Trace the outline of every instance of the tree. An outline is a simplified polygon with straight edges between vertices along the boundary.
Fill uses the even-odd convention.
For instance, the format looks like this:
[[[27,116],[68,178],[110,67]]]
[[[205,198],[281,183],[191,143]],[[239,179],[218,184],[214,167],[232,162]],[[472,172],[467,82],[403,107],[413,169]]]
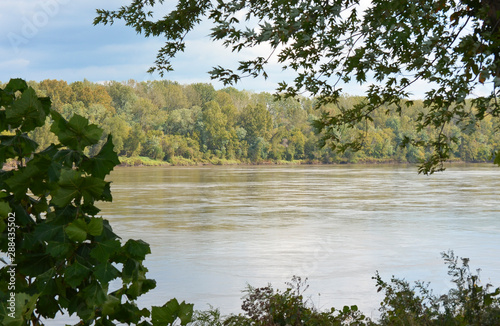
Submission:
[[[125,110],[126,104],[130,102],[133,102],[137,100],[137,96],[134,92],[133,88],[125,85],[122,83],[113,81],[106,84],[106,88],[108,93],[112,99],[112,104],[115,109],[120,113]]]
[[[272,117],[266,107],[262,104],[258,104],[256,105],[249,105],[241,112],[240,117],[240,126],[246,130],[246,138],[249,143],[252,143],[256,139],[260,137],[266,140],[270,139],[272,127]]]
[[[355,81],[366,86],[366,98],[353,108],[342,108],[338,114],[323,113],[315,125],[327,144],[337,151],[360,148],[365,132],[360,132],[354,139],[346,142],[338,138],[338,130],[344,127],[350,128],[362,121],[370,120],[373,112],[383,109],[400,113],[411,105],[409,88],[419,81],[428,85],[423,108],[414,126],[418,132],[429,127],[434,131],[426,142],[413,138],[405,138],[403,144],[433,148],[432,154],[420,167],[420,172],[429,173],[444,169],[442,164],[450,155],[451,144],[459,141],[444,134],[444,127],[454,121],[465,130],[477,119],[482,120],[485,116],[499,117],[500,108],[497,100],[500,82],[500,3],[496,0],[421,0],[417,1],[395,0],[372,0],[366,9],[359,0],[302,0],[290,2],[278,0],[234,1],[178,0],[176,8],[158,20],[152,20],[154,7],[163,2],[154,0],[132,0],[131,4],[116,11],[99,10],[93,24],[113,24],[116,19],[121,19],[145,36],[164,36],[167,41],[158,53],[155,65],[149,71],[163,73],[173,70],[170,59],[185,49],[185,37],[201,20],[210,20],[214,26],[210,35],[211,39],[222,41],[225,46],[236,52],[265,44],[271,48],[268,54],[240,62],[236,70],[218,66],[209,73],[226,84],[232,84],[247,76],[267,78],[266,67],[273,56],[286,69],[295,70],[296,76],[292,83],[281,82],[277,90],[291,96],[306,92],[318,98],[316,107],[331,103],[337,104],[342,92],[341,82]],[[481,85],[489,86],[490,94],[475,94]],[[500,164],[500,156],[497,152],[495,163]],[[465,102],[471,97],[472,109]]]
[[[225,148],[229,141],[229,131],[227,128],[227,116],[222,111],[218,103],[214,101],[210,101],[205,104],[200,117],[202,122],[203,127],[200,133],[202,144],[207,146],[208,149],[214,151],[218,150],[221,151],[225,151]]]
[[[75,101],[75,95],[73,92],[72,88],[68,85],[66,81],[58,80],[44,80],[39,83],[38,87],[40,92],[44,93],[45,96],[50,97],[52,104],[52,108],[57,111],[61,112],[63,104],[70,103]]]

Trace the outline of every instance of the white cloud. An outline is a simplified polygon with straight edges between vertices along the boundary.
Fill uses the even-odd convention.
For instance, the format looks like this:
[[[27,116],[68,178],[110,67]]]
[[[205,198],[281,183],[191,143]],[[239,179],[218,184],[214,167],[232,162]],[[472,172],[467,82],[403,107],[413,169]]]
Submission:
[[[16,59],[0,62],[0,69],[7,69],[13,67],[19,68],[22,69],[28,68],[30,64],[30,61],[26,59],[21,58],[17,58],[19,59]]]

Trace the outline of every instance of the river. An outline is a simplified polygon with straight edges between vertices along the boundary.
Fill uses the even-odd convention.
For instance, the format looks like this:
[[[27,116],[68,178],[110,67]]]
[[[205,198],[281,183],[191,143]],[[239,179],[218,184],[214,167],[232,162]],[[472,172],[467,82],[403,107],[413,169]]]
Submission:
[[[133,167],[116,169],[111,173],[113,203],[98,203],[104,217],[109,219],[116,233],[125,238],[143,239],[151,245],[152,254],[147,257],[149,276],[157,280],[157,288],[143,298],[140,305],[161,305],[173,297],[193,303],[198,310],[209,309],[208,304],[220,308],[222,314],[239,312],[245,285],[264,286],[270,283],[281,290],[294,274],[307,279],[310,286],[305,294],[318,309],[356,304],[369,317],[376,317],[381,294],[377,294],[373,277],[377,269],[386,281],[393,275],[412,281],[421,280],[430,281],[435,293],[443,293],[451,287],[440,253],[452,249],[460,257],[469,257],[473,268],[480,267],[482,280],[500,286],[500,205],[500,168],[491,165],[453,166],[443,173],[430,176],[418,175],[414,166],[382,165],[355,165],[309,166],[290,166]]]

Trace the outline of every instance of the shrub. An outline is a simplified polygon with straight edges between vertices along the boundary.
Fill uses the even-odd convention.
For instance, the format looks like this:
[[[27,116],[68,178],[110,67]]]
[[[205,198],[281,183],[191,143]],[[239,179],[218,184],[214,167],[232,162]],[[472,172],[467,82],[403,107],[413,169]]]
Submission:
[[[413,287],[403,279],[392,278],[390,283],[384,282],[378,273],[374,278],[377,283],[378,291],[385,291],[385,297],[381,305],[380,325],[500,325],[500,288],[493,289],[491,284],[481,285],[479,271],[475,274],[470,270],[469,259],[456,257],[453,252],[442,253],[444,261],[448,266],[448,273],[452,278],[455,288],[450,289],[448,293],[440,296],[433,295],[429,288],[429,284],[417,281]]]
[[[405,280],[393,277],[386,283],[377,272],[374,278],[379,291],[384,291],[385,295],[380,308],[381,315],[378,321],[371,320],[363,315],[356,306],[346,306],[341,310],[332,309],[324,311],[317,310],[309,300],[305,300],[303,294],[307,287],[306,281],[294,276],[285,291],[276,290],[270,285],[261,288],[247,287],[241,308],[244,313],[222,317],[218,309],[201,312],[197,312],[194,325],[201,326],[237,326],[241,325],[254,326],[334,326],[347,325],[392,326],[490,326],[500,325],[500,288],[493,289],[491,284],[480,285],[479,272],[475,274],[470,271],[468,258],[457,258],[452,251],[441,253],[448,268],[448,274],[452,277],[451,281],[455,286],[446,295],[435,296],[429,288],[429,284],[419,281],[412,285]]]

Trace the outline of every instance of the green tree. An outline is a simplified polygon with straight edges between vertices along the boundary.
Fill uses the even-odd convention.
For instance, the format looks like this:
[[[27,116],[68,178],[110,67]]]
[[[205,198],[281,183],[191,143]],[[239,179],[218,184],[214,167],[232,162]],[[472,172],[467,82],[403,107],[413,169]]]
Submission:
[[[196,92],[199,98],[200,104],[202,105],[206,103],[216,99],[216,92],[214,88],[211,84],[201,83],[196,83],[191,85],[191,86]]]
[[[61,112],[63,104],[72,103],[75,99],[75,95],[71,87],[67,83],[66,81],[58,80],[44,80],[39,83],[38,87],[38,91],[45,96],[50,97],[52,104],[52,108],[57,111]]]
[[[136,123],[134,123],[129,133],[128,132],[128,137],[124,141],[123,150],[127,156],[136,156],[140,154],[142,146],[146,139],[146,133],[142,129],[140,125]]]
[[[196,121],[201,113],[201,107],[195,106],[189,109],[180,109],[169,112],[168,117],[162,127],[163,131],[167,134],[171,134],[188,136],[192,136],[194,131]]]
[[[210,101],[205,104],[200,117],[202,120],[203,127],[201,131],[201,136],[202,144],[207,146],[208,149],[213,151],[218,150],[224,152],[229,141],[229,132],[227,128],[227,116],[222,111],[218,103],[214,101]]]
[[[231,128],[235,126],[237,121],[238,110],[236,108],[230,95],[227,93],[223,91],[218,91],[216,97],[216,101],[219,105],[222,111],[226,116],[228,121],[228,127]]]
[[[133,121],[139,124],[144,131],[160,129],[162,124],[167,120],[167,112],[153,103],[152,101],[147,98],[140,97],[134,102],[127,104],[127,112]]]
[[[102,127],[106,134],[111,134],[113,137],[113,142],[115,150],[120,154],[124,148],[124,144],[126,139],[128,138],[131,131],[131,127],[121,115],[115,115],[104,120]]]
[[[417,138],[406,137],[403,144],[432,149],[419,171],[429,173],[443,169],[442,162],[450,157],[450,149],[456,140],[443,133],[445,126],[460,120],[462,129],[471,126],[471,121],[489,116],[497,118],[500,114],[500,105],[497,99],[500,82],[500,3],[495,0],[432,0],[410,1],[403,0],[371,1],[367,8],[363,8],[358,0],[321,0],[284,2],[279,0],[234,1],[180,0],[172,11],[156,20],[150,19],[150,10],[163,1],[132,0],[131,4],[116,11],[100,10],[93,23],[113,24],[116,19],[122,19],[139,33],[149,36],[164,36],[167,41],[158,53],[155,65],[150,71],[166,72],[172,70],[171,59],[186,48],[185,36],[200,22],[208,18],[214,25],[210,37],[236,52],[265,44],[271,48],[270,53],[240,62],[236,70],[218,66],[211,71],[211,75],[227,84],[233,84],[245,76],[268,76],[266,68],[272,56],[286,69],[294,71],[296,76],[292,83],[282,82],[277,90],[291,96],[306,92],[318,97],[317,107],[330,103],[338,103],[342,93],[341,83],[357,82],[366,86],[366,97],[357,105],[343,109],[334,115],[323,113],[315,125],[336,151],[358,150],[365,133],[359,132],[349,142],[339,137],[338,128],[352,128],[359,122],[371,119],[371,113],[391,105],[388,111],[400,114],[410,105],[410,87],[420,81],[428,85],[423,108],[412,127],[420,132],[428,127],[434,130],[425,142]],[[482,85],[488,86],[490,93],[478,96],[475,91]],[[466,103],[467,97],[472,97],[473,112]],[[495,161],[500,165],[500,154]]]
[[[241,112],[239,125],[246,130],[246,138],[251,142],[258,137],[262,137],[266,140],[270,139],[272,128],[272,117],[266,107],[262,103],[257,105],[249,105]]]
[[[93,104],[100,104],[108,108],[112,108],[112,99],[106,90],[106,87],[102,85],[92,83],[86,80],[82,82],[78,81],[71,84],[69,84],[75,95],[75,100],[83,102],[85,107],[89,107]]]
[[[134,88],[119,82],[113,81],[106,84],[106,89],[108,93],[112,99],[112,106],[116,109],[118,113],[122,113],[125,109],[127,103],[133,102],[137,100],[137,96],[134,92]]]
[[[162,81],[164,84],[163,96],[165,97],[167,111],[186,108],[188,107],[188,100],[185,94],[184,95],[183,87],[177,83],[166,81]]]
[[[161,131],[157,130],[151,130],[146,133],[145,140],[142,144],[140,155],[148,157],[157,160],[163,160],[165,154],[163,150],[162,145],[161,139],[163,135]]]

